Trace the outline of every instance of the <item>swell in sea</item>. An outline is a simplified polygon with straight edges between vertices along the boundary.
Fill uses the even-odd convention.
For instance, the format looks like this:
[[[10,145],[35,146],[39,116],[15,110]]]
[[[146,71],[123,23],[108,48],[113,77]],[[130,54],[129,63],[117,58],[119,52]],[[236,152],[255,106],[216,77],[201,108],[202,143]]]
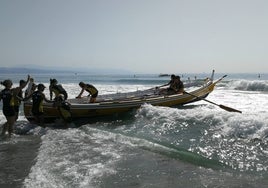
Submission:
[[[243,114],[227,112],[215,105],[202,101],[175,108],[152,106],[146,103],[139,109],[123,115],[90,122],[75,122],[78,126],[74,128],[62,129],[59,122],[54,122],[55,128],[42,128],[28,122],[25,118],[21,109],[19,119],[16,123],[15,129],[16,133],[11,139],[1,139],[0,144],[0,187],[157,187],[268,187],[268,163],[267,159],[268,149],[268,115],[267,111],[268,99],[268,82],[267,75],[258,76],[250,74],[236,75],[230,75],[221,82],[217,86],[207,99],[213,102],[241,110]],[[33,75],[37,83],[41,82],[48,86],[49,78],[56,78],[68,92],[70,97],[75,97],[80,91],[77,82],[82,81],[89,82],[97,86],[101,94],[133,91],[151,88],[168,82],[169,77],[160,78],[156,75],[104,75],[106,76],[68,74],[56,75],[45,75]],[[26,75],[1,75],[1,80],[8,78],[13,78],[15,87],[20,79],[26,79]],[[0,123],[4,124],[5,118],[0,110]],[[193,80],[195,75],[186,75],[182,78]],[[207,77],[211,74],[197,75],[197,79]],[[215,79],[220,78],[221,74],[215,74]],[[45,94],[49,96],[46,88]],[[186,88],[190,90],[195,88]]]

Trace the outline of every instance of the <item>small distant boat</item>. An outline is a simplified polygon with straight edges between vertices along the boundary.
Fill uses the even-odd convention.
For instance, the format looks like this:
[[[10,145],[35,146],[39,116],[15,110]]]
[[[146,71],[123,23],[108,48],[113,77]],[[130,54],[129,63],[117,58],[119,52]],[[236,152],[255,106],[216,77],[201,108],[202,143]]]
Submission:
[[[145,90],[125,93],[121,93],[102,95],[98,96],[96,103],[88,103],[89,99],[88,97],[80,99],[75,98],[66,100],[71,104],[71,110],[73,120],[84,118],[94,118],[98,117],[101,118],[105,116],[109,116],[117,114],[139,108],[142,104],[149,104],[157,106],[165,106],[169,107],[181,105],[198,101],[203,100],[213,91],[214,87],[223,77],[217,80],[218,81],[213,81],[213,77],[206,79],[202,86],[192,91],[181,93],[169,95],[165,95],[159,94],[159,88],[153,88]],[[51,122],[60,117],[58,110],[50,103],[44,103],[43,105],[45,122]],[[29,101],[24,103],[24,113],[26,118],[31,122],[34,118],[31,112],[33,102]]]
[[[165,77],[170,76],[170,74],[159,74],[159,77]]]

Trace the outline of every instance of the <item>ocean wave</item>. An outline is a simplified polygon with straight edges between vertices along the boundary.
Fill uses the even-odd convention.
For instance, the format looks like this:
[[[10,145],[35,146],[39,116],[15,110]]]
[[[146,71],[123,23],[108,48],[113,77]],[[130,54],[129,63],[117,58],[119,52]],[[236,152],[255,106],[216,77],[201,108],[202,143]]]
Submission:
[[[257,80],[253,81],[247,80],[233,80],[235,81],[230,81],[228,84],[228,86],[230,89],[246,91],[268,91],[268,81],[261,80],[263,81]]]

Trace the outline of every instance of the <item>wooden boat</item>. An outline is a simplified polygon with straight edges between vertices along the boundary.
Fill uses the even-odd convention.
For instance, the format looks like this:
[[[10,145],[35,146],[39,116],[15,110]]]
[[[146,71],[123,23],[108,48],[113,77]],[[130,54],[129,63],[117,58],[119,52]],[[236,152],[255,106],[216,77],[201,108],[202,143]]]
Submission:
[[[170,74],[166,74],[162,73],[158,75],[160,76],[158,77],[166,77],[170,76]]]
[[[80,99],[70,99],[66,100],[71,104],[71,113],[73,119],[101,117],[118,114],[124,112],[139,108],[142,105],[146,103],[157,106],[165,106],[169,107],[181,105],[201,100],[205,98],[213,91],[214,87],[223,77],[215,81],[212,80],[212,78],[208,78],[204,84],[200,87],[190,92],[169,95],[165,95],[159,94],[159,89],[155,88],[149,89],[143,91],[139,91],[126,93],[122,93],[103,95],[98,96],[96,103],[88,103],[89,99],[88,97]],[[43,105],[45,120],[45,122],[50,122],[60,117],[58,110],[54,107],[52,103],[44,103]],[[31,113],[32,104],[30,100],[29,102],[24,102],[24,113],[26,118],[30,121],[34,119]]]

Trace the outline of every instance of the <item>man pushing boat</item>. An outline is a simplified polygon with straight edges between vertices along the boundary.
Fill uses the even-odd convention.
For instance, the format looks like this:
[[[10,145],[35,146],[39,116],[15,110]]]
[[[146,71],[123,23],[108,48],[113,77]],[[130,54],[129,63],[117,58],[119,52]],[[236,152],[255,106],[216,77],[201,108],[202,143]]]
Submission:
[[[88,102],[93,103],[97,102],[96,101],[96,99],[98,95],[98,91],[93,85],[89,84],[85,84],[84,82],[80,82],[79,85],[82,89],[80,93],[76,98],[81,98],[82,95],[84,91],[87,91],[91,97],[90,96],[90,101]]]

